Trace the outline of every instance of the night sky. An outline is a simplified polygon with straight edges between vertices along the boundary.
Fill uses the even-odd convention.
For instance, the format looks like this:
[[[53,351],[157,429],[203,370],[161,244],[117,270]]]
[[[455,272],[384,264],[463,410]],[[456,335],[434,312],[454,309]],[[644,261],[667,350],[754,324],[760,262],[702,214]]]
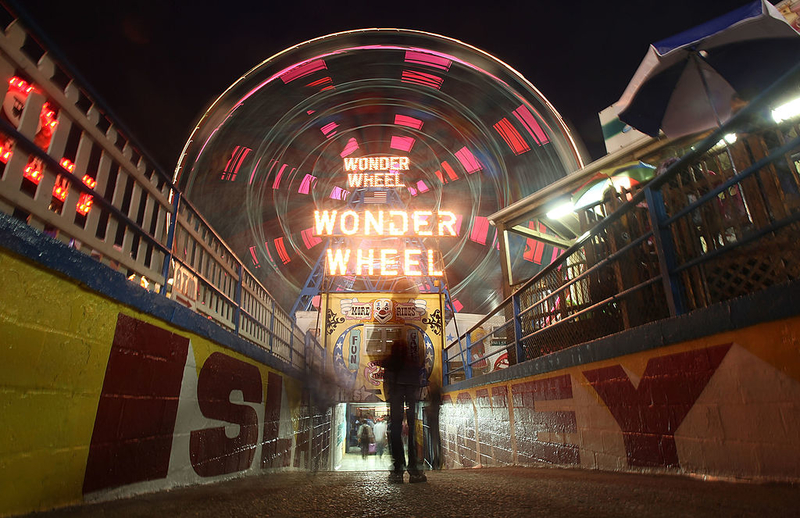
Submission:
[[[25,0],[8,3],[40,30],[99,95],[119,122],[128,128],[134,139],[170,175],[181,150],[195,123],[215,97],[248,70],[270,56],[300,42],[342,30],[375,27],[394,27],[429,31],[460,40],[489,52],[516,69],[545,95],[582,139],[593,160],[605,154],[597,112],[617,101],[650,44],[747,3],[743,0],[663,0],[597,1],[403,2],[201,1],[168,0],[82,1]]]

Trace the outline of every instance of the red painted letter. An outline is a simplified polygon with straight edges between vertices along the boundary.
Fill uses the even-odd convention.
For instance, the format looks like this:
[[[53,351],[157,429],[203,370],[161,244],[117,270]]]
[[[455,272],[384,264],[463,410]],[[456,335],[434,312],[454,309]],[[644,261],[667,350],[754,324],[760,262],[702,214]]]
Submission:
[[[196,473],[203,477],[207,477],[247,470],[252,464],[258,439],[258,415],[253,407],[231,403],[229,399],[232,391],[241,390],[245,402],[254,403],[262,403],[262,384],[260,372],[255,366],[233,358],[222,353],[215,352],[206,361],[199,373],[197,395],[200,409],[205,417],[237,424],[241,427],[238,434],[234,439],[226,437],[225,426],[193,431],[190,440],[190,456],[192,465]]]
[[[650,359],[637,389],[635,388],[620,365],[583,372],[586,378],[604,402],[622,429],[629,465],[634,466],[672,467],[680,465],[674,440],[674,434],[718,367],[732,344],[726,344],[713,347]]]

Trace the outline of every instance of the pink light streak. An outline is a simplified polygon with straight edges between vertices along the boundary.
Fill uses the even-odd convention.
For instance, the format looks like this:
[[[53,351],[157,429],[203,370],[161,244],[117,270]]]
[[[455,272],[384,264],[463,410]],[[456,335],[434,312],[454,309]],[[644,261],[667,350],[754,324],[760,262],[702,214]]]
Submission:
[[[423,125],[423,121],[412,117],[399,114],[396,114],[394,124],[402,126],[410,127],[416,129],[421,129]]]
[[[288,164],[283,164],[279,171],[278,172],[275,179],[273,183],[273,189],[279,189],[282,176],[285,170],[288,166]],[[296,170],[293,167],[292,171]]]
[[[455,153],[456,157],[462,165],[468,174],[471,174],[482,169],[482,165],[480,163],[472,153],[465,146]]]
[[[448,176],[451,181],[454,181],[458,179],[458,176],[454,169],[445,161],[442,161],[442,168],[444,169]]]
[[[407,50],[405,57],[405,62],[410,63],[430,66],[436,68],[443,70],[448,71],[451,65],[452,61],[440,56],[421,52],[413,50]]]
[[[546,133],[544,132],[534,116],[525,105],[521,105],[518,109],[513,111],[514,115],[523,125],[538,145],[542,145],[548,143],[549,139]]]
[[[332,123],[327,124],[321,128],[321,130],[326,137],[329,138],[336,134],[336,129],[339,125],[335,122],[330,122]]]
[[[325,61],[321,59],[317,59],[309,62],[299,64],[292,67],[279,76],[285,84],[287,84],[299,78],[304,77],[320,70],[327,69]]]
[[[355,138],[350,138],[345,146],[344,150],[340,153],[340,157],[344,158],[350,155],[354,152],[359,148],[359,144]]]
[[[350,193],[349,191],[345,190],[338,186],[334,186],[329,197],[332,199],[337,200],[345,201]]]
[[[423,180],[421,180],[417,182],[417,188],[420,194],[428,191],[429,187],[425,184]]]
[[[416,140],[412,137],[392,136],[390,146],[393,149],[404,151],[410,151],[414,144]]]
[[[251,255],[253,260],[253,264],[255,268],[260,268],[260,265],[255,252],[255,246],[250,246],[249,249]]]
[[[471,230],[469,239],[477,243],[485,245],[487,244],[487,237],[489,229],[489,222],[487,217],[476,216],[473,221],[472,230]]]
[[[307,174],[306,174],[298,190],[298,193],[303,194],[309,194],[311,187],[316,183],[317,177]]]

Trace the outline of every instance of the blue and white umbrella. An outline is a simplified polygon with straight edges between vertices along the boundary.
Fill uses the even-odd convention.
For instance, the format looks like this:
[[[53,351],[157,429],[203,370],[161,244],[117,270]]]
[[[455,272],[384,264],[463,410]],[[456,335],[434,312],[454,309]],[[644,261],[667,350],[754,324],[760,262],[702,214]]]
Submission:
[[[622,96],[615,106],[620,120],[653,137],[661,130],[671,139],[705,130],[722,125],[732,114],[732,105],[738,97],[747,100],[766,88],[800,62],[800,35],[768,1],[761,0],[742,7],[710,21],[651,45],[648,52]]]

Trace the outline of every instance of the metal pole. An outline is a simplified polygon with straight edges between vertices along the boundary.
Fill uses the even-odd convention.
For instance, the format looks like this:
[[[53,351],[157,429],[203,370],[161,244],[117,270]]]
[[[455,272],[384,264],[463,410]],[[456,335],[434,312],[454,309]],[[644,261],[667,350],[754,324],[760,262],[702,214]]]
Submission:
[[[166,247],[168,250],[165,256],[162,269],[162,274],[164,281],[160,293],[162,296],[166,296],[169,277],[170,264],[172,259],[176,224],[177,224],[179,204],[181,198],[181,194],[178,190],[173,190],[173,211],[172,216],[170,219]]]

